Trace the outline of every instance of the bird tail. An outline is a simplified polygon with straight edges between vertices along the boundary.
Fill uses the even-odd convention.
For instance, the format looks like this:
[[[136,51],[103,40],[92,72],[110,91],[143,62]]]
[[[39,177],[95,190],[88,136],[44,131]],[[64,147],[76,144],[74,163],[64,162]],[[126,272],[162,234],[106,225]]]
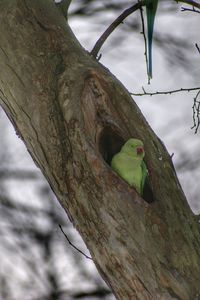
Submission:
[[[148,29],[147,36],[148,43],[147,46],[147,58],[148,56],[147,70],[149,81],[152,77],[152,46],[153,36],[154,22],[157,8],[158,0],[149,0],[146,5],[147,23],[147,31]]]

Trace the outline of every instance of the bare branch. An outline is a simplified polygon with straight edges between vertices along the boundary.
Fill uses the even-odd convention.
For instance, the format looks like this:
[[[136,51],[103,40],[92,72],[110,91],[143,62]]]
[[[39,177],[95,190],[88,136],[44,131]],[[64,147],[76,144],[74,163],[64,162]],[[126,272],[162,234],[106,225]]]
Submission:
[[[145,3],[145,1],[141,1],[133,5],[127,9],[123,11],[123,13],[119,16],[115,20],[106,30],[100,37],[95,44],[90,54],[94,57],[96,58],[98,54],[99,51],[106,40],[109,36],[115,29],[118,26],[124,21],[124,19],[137,10],[142,7]]]
[[[194,103],[192,107],[193,113],[193,127],[192,125],[191,129],[195,128],[195,134],[197,133],[200,125],[200,90],[199,90],[196,95],[194,99]]]
[[[184,11],[182,12],[187,11],[193,12],[200,13],[200,10],[195,9],[194,7],[192,8],[181,7],[181,11]]]
[[[195,46],[197,49],[200,55],[200,48],[196,42]]]
[[[96,58],[98,54],[99,51],[109,36],[124,20],[126,18],[131,14],[142,7],[142,6],[146,5],[146,0],[138,0],[138,3],[135,4],[123,11],[123,13],[114,20],[104,32],[97,41],[94,46],[91,52],[90,51],[91,56],[95,57]],[[193,6],[194,7],[200,8],[200,4],[195,2],[196,1],[188,0],[173,0],[176,1],[178,4],[178,2],[182,2]],[[142,16],[143,28],[144,26],[144,23],[143,18]],[[145,56],[146,54],[146,44],[145,46]],[[144,33],[144,28],[143,29],[143,35]]]
[[[200,90],[200,87],[188,88],[182,88],[174,90],[166,91],[149,92],[145,92],[147,91],[142,86],[143,93],[129,93],[133,96],[146,96],[163,95],[171,94],[175,93],[188,91],[186,92],[188,92],[196,90]]]
[[[192,6],[200,9],[200,3],[194,2],[196,1],[188,0],[173,0],[178,3],[179,2],[185,3],[189,5],[193,5]]]
[[[42,177],[40,172],[38,171],[31,170],[17,169],[6,169],[0,168],[0,180],[7,180],[11,179],[20,180],[41,180]]]
[[[143,10],[142,6],[138,9],[140,9],[140,12],[142,24],[142,29],[141,34],[143,35],[145,47],[145,51],[144,56],[145,54],[145,59],[147,70],[147,76],[148,74],[148,66],[147,51],[147,41],[145,33],[145,27],[144,23]],[[137,1],[140,2],[140,0]],[[149,81],[147,82],[150,83]],[[147,79],[149,80],[149,78]]]
[[[83,255],[88,259],[92,260],[92,258],[91,257],[87,255],[79,249],[73,244],[71,242],[63,230],[61,225],[59,223],[59,226],[63,234],[67,240],[70,245],[80,253]]]
[[[195,134],[197,133],[200,125],[200,87],[188,88],[184,88],[168,91],[164,91],[150,92],[146,92],[146,90],[142,86],[143,93],[130,93],[131,95],[136,96],[147,96],[164,95],[171,94],[181,92],[189,92],[193,91],[198,90],[198,91],[194,99],[194,103],[192,107],[193,115],[193,125],[191,128],[191,129],[195,128]]]

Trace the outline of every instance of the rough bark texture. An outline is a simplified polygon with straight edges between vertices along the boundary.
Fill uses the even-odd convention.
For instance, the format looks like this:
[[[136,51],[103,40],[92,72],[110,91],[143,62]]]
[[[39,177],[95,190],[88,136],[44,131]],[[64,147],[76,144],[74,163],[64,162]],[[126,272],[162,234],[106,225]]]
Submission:
[[[0,71],[1,104],[36,163],[40,168],[75,226],[83,238],[101,275],[111,288],[117,299],[200,299],[200,245],[199,224],[195,221],[176,176],[170,157],[165,148],[148,125],[138,108],[120,82],[106,69],[97,62],[80,46],[63,17],[51,0],[34,1],[30,0],[0,0],[0,7]],[[112,155],[118,151],[124,141],[131,137],[137,137],[144,141],[146,153],[145,161],[149,169],[150,177],[147,193],[143,199],[111,170],[109,163]]]

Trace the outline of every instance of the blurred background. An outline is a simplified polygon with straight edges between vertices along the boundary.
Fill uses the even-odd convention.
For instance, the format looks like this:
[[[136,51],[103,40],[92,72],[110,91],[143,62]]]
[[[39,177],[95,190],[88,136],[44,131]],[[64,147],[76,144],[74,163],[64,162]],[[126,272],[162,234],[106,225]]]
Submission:
[[[70,246],[59,227],[59,223],[72,243],[81,250],[89,254],[80,236],[72,226],[62,208],[54,196],[40,171],[34,164],[22,142],[17,136],[5,113],[0,109],[0,139],[1,143],[0,152],[0,300],[50,300],[97,299],[114,300],[113,296],[98,274],[92,261],[86,258]],[[200,45],[200,15],[194,12],[182,11],[181,7],[188,7],[184,4],[178,4],[172,0],[159,1],[154,30],[153,55],[153,78],[149,86],[146,70],[144,42],[141,19],[139,11],[128,17],[113,33],[106,42],[101,50],[101,63],[107,67],[127,88],[132,93],[142,93],[144,88],[146,92],[167,91],[183,88],[191,88],[200,86],[200,54],[195,44]],[[200,149],[199,132],[195,133],[195,129],[190,129],[193,125],[193,112],[192,108],[197,91],[151,96],[137,96],[133,97],[153,129],[166,146],[173,159],[179,179],[192,210],[196,213],[200,213],[199,189],[200,161]],[[73,0],[70,9],[69,23],[76,36],[85,49],[90,51],[98,38],[115,18],[135,2],[134,1],[116,0]]]

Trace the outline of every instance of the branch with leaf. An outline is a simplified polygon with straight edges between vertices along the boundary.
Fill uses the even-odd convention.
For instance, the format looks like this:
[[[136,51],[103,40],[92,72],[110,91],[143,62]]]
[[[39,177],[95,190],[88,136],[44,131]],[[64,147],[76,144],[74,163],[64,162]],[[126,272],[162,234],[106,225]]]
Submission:
[[[135,4],[123,11],[110,25],[100,37],[95,44],[91,52],[91,55],[96,58],[101,48],[107,39],[116,28],[130,15],[139,9],[140,11],[142,23],[142,33],[144,37],[145,49],[145,53],[147,69],[148,79],[149,84],[152,77],[152,47],[153,33],[154,21],[156,13],[157,8],[158,0],[138,0],[138,3]],[[166,91],[146,92],[142,86],[143,93],[131,93],[131,95],[138,96],[146,96],[163,95],[170,94],[187,91],[188,92],[196,90],[200,91],[200,87],[188,88],[182,88],[174,90]],[[199,91],[194,99],[194,104],[192,108],[193,110],[193,118],[194,126],[191,128],[195,128],[195,133],[197,133],[200,123],[199,113],[200,111],[200,103],[196,100],[199,96]],[[196,9],[200,9],[200,4],[194,1],[190,0],[173,0],[177,3],[181,2],[192,6],[192,9],[183,7],[182,6],[181,11],[185,11],[200,12]],[[147,22],[147,30],[148,34],[146,39],[142,6],[146,6]],[[198,51],[200,52],[197,42],[195,45]],[[99,60],[101,56],[100,54]]]
[[[155,7],[153,7],[153,13],[150,8],[150,10],[149,14],[150,14],[149,18],[147,15],[147,19],[148,26],[152,26],[148,30],[148,38],[152,39],[153,35],[153,24],[155,16],[158,0],[138,0],[138,3],[135,4],[124,10],[109,26],[100,37],[95,44],[90,54],[95,58],[97,57],[100,50],[107,39],[116,28],[121,24],[122,24],[125,19],[130,15],[139,9],[141,10],[142,6],[146,6],[147,10],[147,14],[148,14],[148,5],[151,6],[155,1]],[[190,0],[173,0],[177,3],[181,2],[192,6],[194,12],[194,7],[199,8],[200,10],[200,4],[194,1]],[[146,54],[146,39],[145,35],[143,17],[142,13],[141,12],[142,26],[143,27],[142,34],[144,35],[145,45],[145,56]],[[148,18],[152,19],[148,23]],[[150,44],[152,43],[151,39],[148,43]],[[149,45],[150,49],[151,45]],[[149,64],[151,63],[150,61]]]

